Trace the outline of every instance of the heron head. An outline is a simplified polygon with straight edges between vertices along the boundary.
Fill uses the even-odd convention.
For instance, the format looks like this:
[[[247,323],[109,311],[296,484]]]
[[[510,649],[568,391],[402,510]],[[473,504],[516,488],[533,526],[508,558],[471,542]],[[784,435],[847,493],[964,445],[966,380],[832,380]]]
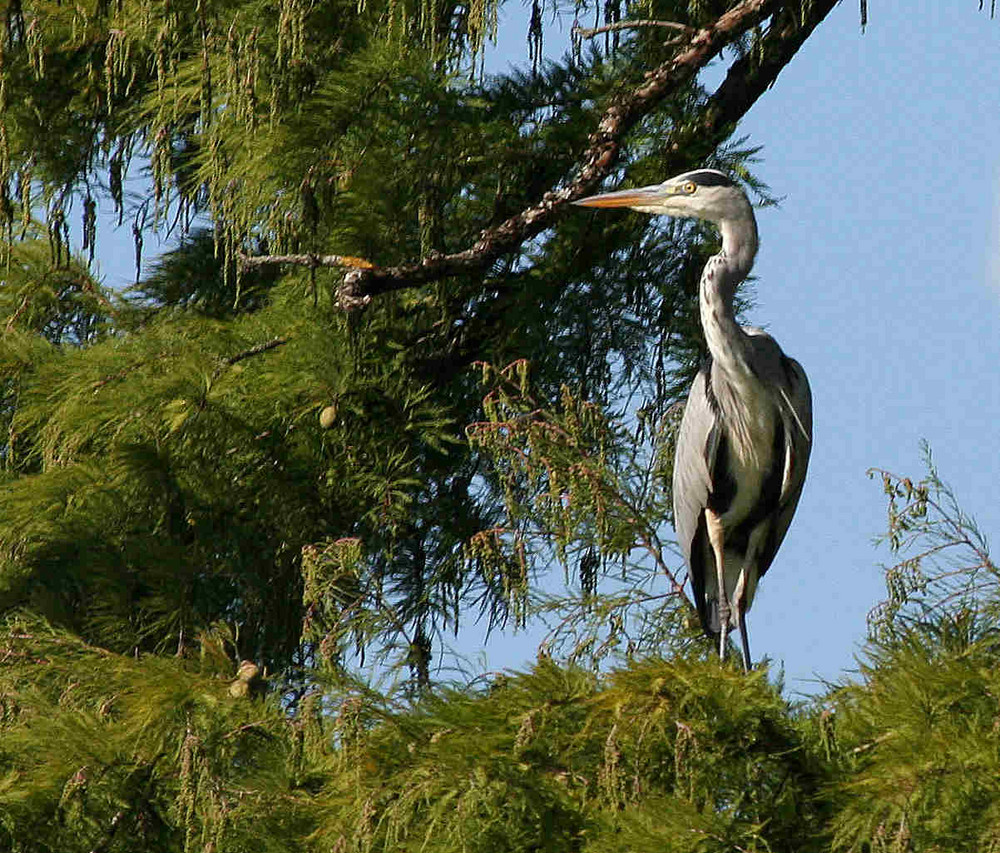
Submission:
[[[623,207],[648,213],[702,219],[717,223],[727,220],[745,219],[748,215],[752,218],[752,209],[744,192],[725,173],[712,169],[702,169],[683,173],[660,184],[590,196],[573,202],[578,205],[604,208]]]

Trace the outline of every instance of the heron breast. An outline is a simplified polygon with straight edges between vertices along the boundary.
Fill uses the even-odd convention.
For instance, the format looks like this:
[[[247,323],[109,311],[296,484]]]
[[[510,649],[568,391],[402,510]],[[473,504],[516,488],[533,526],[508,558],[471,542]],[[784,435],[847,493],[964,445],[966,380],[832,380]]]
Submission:
[[[726,461],[730,482],[735,484],[735,493],[730,504],[722,516],[723,525],[731,528],[750,515],[758,502],[766,479],[775,463],[775,432],[779,415],[766,393],[759,386],[752,392],[743,394],[740,405],[735,408],[726,422],[726,435],[730,449]]]

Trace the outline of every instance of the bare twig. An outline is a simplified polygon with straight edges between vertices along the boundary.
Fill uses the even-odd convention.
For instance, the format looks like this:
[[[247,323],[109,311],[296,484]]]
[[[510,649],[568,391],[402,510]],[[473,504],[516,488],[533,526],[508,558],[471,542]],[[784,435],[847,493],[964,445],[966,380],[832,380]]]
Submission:
[[[91,390],[95,393],[103,387],[118,380],[126,378],[130,373],[141,368],[149,363],[150,359],[144,359],[130,365],[118,371],[92,383]],[[160,358],[165,356],[161,353]]]
[[[10,316],[6,325],[5,332],[9,333],[12,331],[20,317],[27,308],[30,302],[30,294],[25,294],[19,306]]]
[[[571,35],[583,39],[590,39],[601,34],[629,29],[654,27],[671,29],[687,33],[693,32],[694,28],[676,22],[646,19],[621,21],[594,28],[586,28],[578,26],[574,26],[571,31]]]
[[[223,367],[232,366],[244,360],[269,351],[288,343],[287,337],[277,337],[269,341],[253,346],[246,350],[224,359],[213,375],[218,377]],[[92,383],[91,390],[95,393],[103,387],[118,380],[124,379],[134,372],[146,366],[156,360],[168,358],[172,353],[163,352],[151,359],[143,359],[104,377]]]
[[[280,336],[264,343],[259,344],[225,359],[225,365],[230,366],[244,360],[269,351],[284,345],[289,341],[286,337]]]
[[[267,720],[258,720],[258,721],[247,723],[239,726],[221,736],[223,740],[238,736],[249,731],[258,731],[270,740],[271,735],[265,728]]]
[[[862,754],[891,739],[897,735],[894,731],[889,731],[864,744],[858,746],[852,749],[852,755],[857,755]]]

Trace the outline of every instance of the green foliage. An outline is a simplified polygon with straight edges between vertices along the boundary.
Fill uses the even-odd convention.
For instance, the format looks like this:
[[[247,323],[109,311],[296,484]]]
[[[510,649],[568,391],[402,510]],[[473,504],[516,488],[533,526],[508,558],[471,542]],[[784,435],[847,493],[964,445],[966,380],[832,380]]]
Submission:
[[[413,713],[386,719],[342,756],[353,772],[343,774],[326,793],[331,797],[315,838],[334,847],[352,838],[361,849],[504,850],[604,850],[610,845],[678,851],[741,849],[804,850],[801,840],[816,829],[818,815],[812,797],[822,778],[819,765],[804,743],[784,701],[759,672],[749,679],[716,663],[679,658],[672,661],[650,660],[599,680],[585,670],[560,668],[543,659],[529,674],[499,677],[482,692],[445,692],[422,703]]]
[[[835,788],[839,806],[834,824],[836,848],[848,850],[897,851],[926,850],[972,851],[995,850],[1000,842],[1000,754],[997,737],[1000,688],[995,666],[997,644],[995,628],[978,640],[970,617],[949,617],[872,648],[861,670],[863,683],[846,686],[834,696],[837,738],[844,755],[843,779]]]
[[[5,663],[2,677],[3,715],[0,757],[0,834],[5,849],[82,851],[97,850],[287,850],[287,840],[305,831],[304,814],[290,790],[295,768],[289,761],[287,722],[279,707],[231,699],[210,655],[197,664],[163,656],[122,656],[85,643],[34,618],[14,617],[7,620],[1,641]],[[212,648],[212,638],[204,637],[205,648]]]
[[[922,447],[928,474],[918,482],[877,469],[869,471],[869,477],[880,476],[888,502],[888,529],[885,538],[893,554],[901,558],[895,565],[886,568],[887,599],[873,610],[869,620],[871,633],[877,637],[926,620],[935,623],[946,614],[979,614],[995,620],[1000,613],[997,608],[1000,597],[1000,571],[990,556],[987,539],[972,516],[963,511],[951,487],[941,480],[933,463],[927,444]]]
[[[261,1],[97,4],[95,9],[31,0],[8,9],[0,70],[0,205],[7,263],[0,304],[7,317],[3,369],[6,486],[0,493],[0,603],[30,609],[91,642],[120,651],[187,654],[192,636],[221,620],[239,636],[239,655],[309,680],[311,669],[350,670],[363,662],[409,670],[410,689],[425,689],[468,609],[479,609],[490,628],[523,624],[540,606],[586,622],[574,643],[595,660],[620,647],[651,648],[678,623],[677,588],[663,597],[654,572],[670,568],[657,535],[668,501],[658,483],[670,457],[667,413],[697,361],[696,275],[706,250],[701,233],[632,216],[601,222],[582,212],[497,261],[492,269],[403,290],[348,318],[338,306],[339,272],[248,267],[239,255],[303,251],[364,257],[384,265],[461,249],[568,177],[607,98],[622,82],[641,78],[644,35],[609,58],[595,51],[527,74],[488,78],[465,75],[497,18],[494,4]],[[607,447],[585,462],[573,457],[586,443],[563,446],[547,475],[550,504],[565,481],[578,498],[573,518],[531,520],[494,467],[505,449],[470,440],[466,425],[486,423],[475,364],[530,363],[538,421],[574,420]],[[131,220],[136,240],[198,222],[125,298],[103,291],[68,249],[69,219],[82,206],[86,249],[96,241],[95,193]],[[664,168],[664,134],[705,98],[692,81],[666,110],[644,122],[624,163],[641,176]],[[619,563],[628,589],[611,618],[615,627],[594,652],[598,580]],[[555,557],[572,570],[587,600],[540,601],[538,585]],[[641,399],[643,439],[631,455],[620,419]],[[732,145],[707,154],[717,164],[739,166],[754,153]],[[536,546],[528,557],[513,530],[531,525]],[[655,625],[640,605],[670,599]],[[352,542],[349,571],[337,555],[341,542]],[[648,562],[632,559],[636,536]],[[44,230],[30,219],[44,207]],[[661,10],[683,18],[687,7]]]
[[[608,417],[601,407],[585,401],[563,384],[558,407],[544,408],[531,384],[527,364],[522,360],[499,371],[482,364],[484,381],[491,389],[482,403],[486,419],[466,428],[471,446],[482,449],[493,462],[490,473],[504,498],[506,525],[480,532],[469,542],[468,555],[493,580],[521,619],[531,610],[529,567],[553,558],[576,580],[579,589],[563,594],[535,594],[537,613],[560,617],[545,646],[567,652],[570,659],[597,663],[609,655],[653,650],[668,641],[680,648],[691,638],[687,632],[677,632],[677,624],[693,612],[664,543],[669,534],[663,528],[671,513],[669,475],[677,418],[673,413],[658,423],[645,411],[632,432]],[[658,591],[665,576],[670,585],[666,594]],[[651,625],[671,626],[666,632],[652,629]]]
[[[439,687],[415,702],[395,702],[332,670],[300,689],[286,679],[266,678],[278,691],[236,690],[246,669],[255,677],[257,666],[239,661],[240,637],[220,622],[190,639],[184,655],[120,652],[88,643],[29,614],[10,614],[0,641],[0,837],[14,850],[382,849],[499,850],[850,851],[989,850],[1000,844],[997,651],[996,630],[987,606],[977,613],[957,604],[919,622],[904,622],[869,646],[858,680],[837,685],[807,705],[790,705],[763,667],[749,674],[719,661],[705,647],[630,663],[603,674],[541,657],[529,672],[497,674],[458,688]],[[365,567],[359,540],[340,540],[306,554],[306,596],[316,601],[352,600]]]
[[[698,226],[574,210],[492,260],[377,297],[360,312],[343,310],[343,270],[245,256],[292,253],[349,256],[384,267],[465,252],[573,178],[606,110],[676,51],[656,28],[640,28],[546,65],[537,57],[548,8],[532,6],[533,72],[486,77],[475,68],[498,21],[499,3],[444,0],[126,0],[78,4],[24,0],[6,4],[0,43],[0,694],[0,847],[16,851],[466,850],[635,851],[985,850],[998,847],[995,651],[998,576],[982,537],[933,469],[921,483],[883,474],[890,505],[890,543],[905,559],[892,570],[860,681],[832,687],[815,705],[791,706],[763,668],[747,676],[719,663],[699,639],[669,540],[669,475],[681,396],[705,350],[697,322],[697,277],[717,238]],[[711,95],[690,78],[624,135],[617,180],[645,184],[685,165],[726,167],[769,203],[750,171],[757,150],[710,127]],[[551,629],[533,670],[441,684],[455,635],[469,636],[476,616],[495,632],[545,620]],[[138,254],[150,235],[180,237],[128,294],[111,293],[91,274],[100,202],[131,224]],[[601,13],[711,27],[724,3],[606,3]],[[763,31],[793,31],[805,10],[793,2],[728,45],[752,72]]]
[[[888,544],[903,560],[885,570],[888,598],[872,612],[871,638],[860,666],[861,680],[834,688],[826,699],[824,727],[831,755],[839,755],[839,780],[830,788],[836,811],[832,823],[835,849],[856,851],[995,850],[1000,844],[1000,791],[997,786],[1000,757],[997,741],[1000,687],[996,675],[998,597],[995,567],[982,534],[935,469],[925,445],[928,474],[918,482],[877,470],[888,498]]]
[[[34,618],[14,617],[5,627],[0,798],[0,831],[21,850],[327,849],[348,844],[359,849],[561,850],[602,849],[614,838],[644,850],[654,839],[668,850],[806,849],[797,839],[817,828],[816,795],[822,768],[788,705],[760,672],[749,678],[712,660],[650,660],[604,678],[543,660],[528,674],[497,676],[484,686],[439,692],[406,710],[347,685],[310,696],[290,710],[277,702],[234,698],[225,679],[231,637],[220,631],[200,636],[198,658],[121,655],[87,644]]]
[[[294,308],[262,311],[230,325],[189,314],[165,314],[144,326],[141,334],[117,335],[83,349],[52,349],[32,366],[30,386],[21,389],[11,428],[19,437],[26,471],[1,494],[0,537],[6,546],[7,603],[26,603],[116,648],[183,649],[186,638],[219,618],[239,624],[247,656],[286,666],[299,646],[301,594],[299,559],[303,547],[339,531],[364,535],[369,555],[387,553],[413,522],[411,508],[428,466],[443,464],[456,440],[451,422],[425,388],[389,381],[379,372],[367,379],[350,350],[330,348],[298,327]],[[339,398],[338,422],[324,433],[315,422],[319,408]]]

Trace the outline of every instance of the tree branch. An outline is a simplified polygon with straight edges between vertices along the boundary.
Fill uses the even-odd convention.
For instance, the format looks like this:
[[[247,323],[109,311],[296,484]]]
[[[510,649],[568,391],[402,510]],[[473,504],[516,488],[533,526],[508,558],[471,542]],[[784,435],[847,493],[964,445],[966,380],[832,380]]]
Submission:
[[[787,11],[780,21],[776,20],[762,40],[760,50],[741,58],[731,66],[725,79],[708,101],[698,131],[714,138],[726,133],[744,116],[763,93],[774,84],[779,74],[792,59],[800,47],[836,4],[837,0],[819,0],[804,19],[798,20],[798,7]]]
[[[667,149],[676,154],[678,163],[690,161],[689,143],[696,141],[708,152],[716,147],[770,85],[809,35],[834,7],[838,0],[814,0],[803,17],[797,0],[781,15],[786,6],[779,0],[743,0],[707,27],[682,34],[673,57],[645,75],[642,85],[611,100],[580,159],[580,166],[574,178],[564,187],[546,192],[540,201],[505,221],[483,230],[472,247],[450,254],[433,254],[415,262],[389,267],[364,268],[359,264],[347,272],[338,293],[338,302],[345,311],[365,306],[375,296],[455,275],[483,270],[497,258],[514,250],[554,224],[565,205],[592,192],[613,170],[618,162],[626,134],[674,92],[687,83],[725,46],[772,15],[776,16],[759,52],[738,60],[702,111],[702,120],[677,130]],[[320,255],[244,258],[243,264],[299,263],[314,267]]]
[[[242,361],[285,345],[289,340],[285,337],[277,337],[225,358],[213,373],[213,378],[221,374],[222,370],[226,367],[232,366]],[[170,357],[171,353],[163,352],[152,358],[140,360],[123,368],[115,373],[107,375],[91,384],[91,390],[95,393],[109,383],[126,378],[131,373],[147,365],[152,361]]]
[[[321,267],[345,267],[353,269],[370,269],[374,267],[372,263],[362,258],[332,254],[326,255],[319,255],[314,253],[279,255],[252,256],[241,253],[237,257],[241,267],[248,268],[271,265],[285,264],[305,266],[312,268]]]
[[[651,27],[666,28],[684,32],[694,32],[693,28],[677,22],[644,19],[642,20],[631,20],[621,21],[594,28],[586,28],[578,26],[574,26],[571,31],[571,35],[581,39],[590,39],[598,35],[622,30]]]

